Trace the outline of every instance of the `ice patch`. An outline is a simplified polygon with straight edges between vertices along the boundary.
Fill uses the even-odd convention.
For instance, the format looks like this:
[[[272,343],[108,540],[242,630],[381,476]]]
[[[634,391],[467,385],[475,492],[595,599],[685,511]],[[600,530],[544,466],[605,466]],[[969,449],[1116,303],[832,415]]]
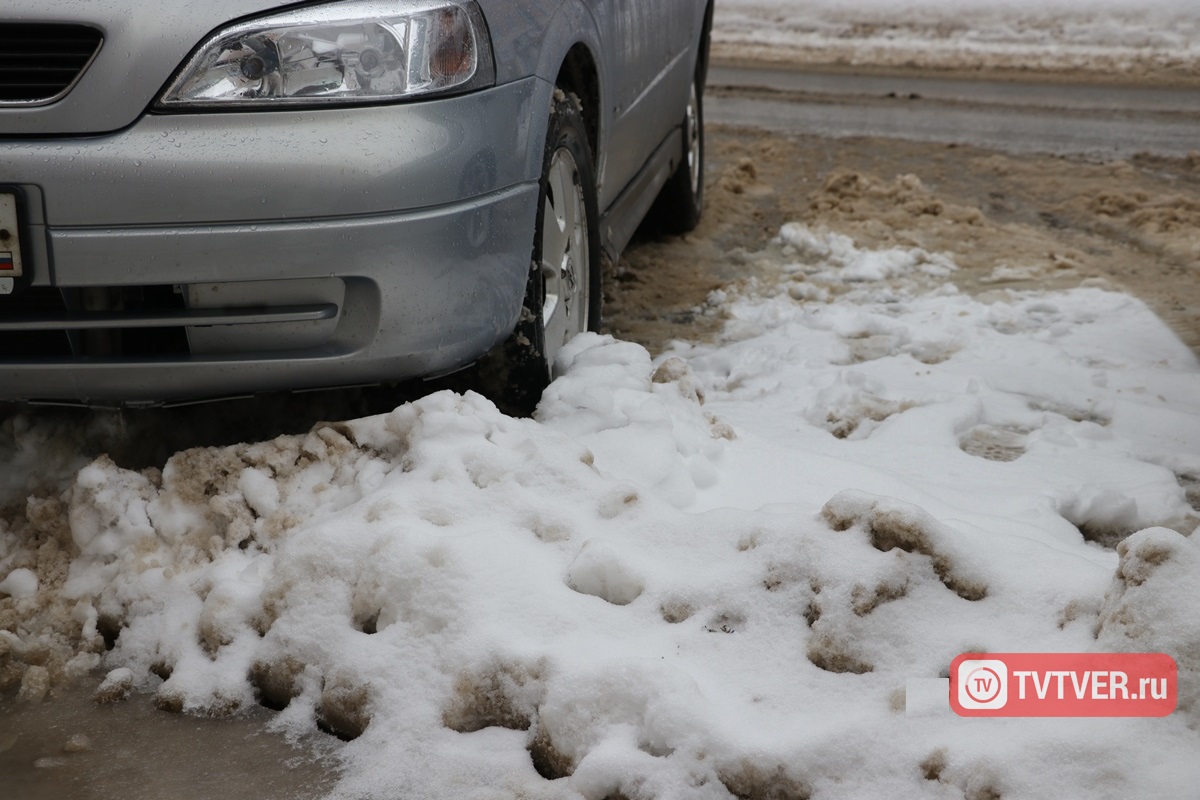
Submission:
[[[1098,649],[1124,652],[1162,652],[1173,656],[1179,668],[1179,707],[1192,718],[1193,725],[1200,721],[1200,619],[1195,612],[1200,606],[1200,542],[1164,528],[1150,528],[1131,535],[1118,546],[1120,562],[1111,586],[1104,599],[1095,631]]]
[[[119,470],[107,457],[102,457],[79,472],[72,490],[70,504],[70,521],[73,540],[83,554],[100,558],[112,558],[136,547],[140,539],[154,535],[147,505],[154,492],[153,484],[143,475],[126,470]]]
[[[102,704],[116,702],[127,699],[134,686],[134,675],[131,669],[123,667],[110,670],[93,694],[93,701]]]
[[[6,594],[17,600],[23,600],[36,596],[39,584],[37,576],[32,570],[25,568],[19,568],[11,571],[0,583],[0,594]]]
[[[623,606],[633,602],[644,590],[643,582],[637,577],[633,569],[627,565],[618,553],[603,544],[596,544],[588,542],[569,568],[568,585],[575,591],[600,598],[614,605]]]
[[[884,250],[866,250],[856,247],[851,237],[828,231],[814,231],[801,223],[787,223],[781,230],[779,238],[784,246],[784,254],[798,256],[803,261],[789,268],[807,272],[819,279],[835,278],[848,283],[881,281],[919,271],[929,275],[946,276],[956,268],[952,261],[940,254],[931,254],[919,248],[892,248]]]
[[[726,441],[734,436],[731,428],[703,410],[704,395],[688,366],[679,359],[665,361],[655,369],[643,347],[594,334],[580,335],[560,351],[556,368],[562,375],[546,391],[536,413],[537,420],[586,444],[594,456],[594,466],[604,474],[619,463],[621,472],[639,485],[652,487],[666,499],[681,507],[693,501],[697,489],[712,485],[717,479],[717,467]],[[629,441],[640,441],[638,454],[631,459]]]
[[[815,401],[806,414],[810,422],[827,430],[837,439],[862,439],[868,437],[873,430],[890,417],[907,410],[914,405],[907,400],[894,400],[881,396],[887,390],[882,383],[856,371],[845,371],[837,374],[834,383],[817,391]]]

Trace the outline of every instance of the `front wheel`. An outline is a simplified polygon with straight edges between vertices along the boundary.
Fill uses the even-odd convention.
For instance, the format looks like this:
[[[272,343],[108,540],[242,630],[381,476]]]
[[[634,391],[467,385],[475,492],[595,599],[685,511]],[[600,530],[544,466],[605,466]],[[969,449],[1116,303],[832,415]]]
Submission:
[[[531,265],[521,317],[513,334],[490,358],[500,359],[487,372],[488,392],[505,413],[530,415],[552,377],[556,353],[578,333],[599,330],[601,309],[599,223],[593,163],[579,100],[556,89],[552,103],[539,188],[538,213],[534,232]]]

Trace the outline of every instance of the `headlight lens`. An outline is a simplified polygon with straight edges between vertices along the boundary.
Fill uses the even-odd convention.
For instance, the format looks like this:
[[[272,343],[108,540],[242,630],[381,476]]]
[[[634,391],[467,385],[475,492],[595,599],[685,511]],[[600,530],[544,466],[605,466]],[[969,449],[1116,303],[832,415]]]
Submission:
[[[160,107],[251,107],[389,101],[447,92],[462,92],[494,83],[492,53],[483,17],[474,0],[394,0],[390,2],[348,2],[305,8],[236,25],[210,38],[187,63],[160,100]]]

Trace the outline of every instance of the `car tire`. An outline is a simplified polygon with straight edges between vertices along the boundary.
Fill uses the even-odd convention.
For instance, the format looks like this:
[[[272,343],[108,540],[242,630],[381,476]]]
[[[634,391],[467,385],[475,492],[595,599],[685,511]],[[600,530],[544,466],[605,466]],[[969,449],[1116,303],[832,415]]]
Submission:
[[[703,100],[701,79],[697,76],[693,79],[681,128],[683,140],[683,156],[679,165],[663,187],[649,215],[660,232],[679,235],[694,230],[700,222],[703,210],[704,178],[704,145]]]
[[[531,415],[553,376],[555,358],[564,344],[580,332],[599,330],[601,311],[601,258],[597,196],[592,156],[579,98],[556,89],[553,96],[540,180],[530,271],[520,318],[512,335],[486,359],[481,371],[485,391],[505,413],[522,416]]]

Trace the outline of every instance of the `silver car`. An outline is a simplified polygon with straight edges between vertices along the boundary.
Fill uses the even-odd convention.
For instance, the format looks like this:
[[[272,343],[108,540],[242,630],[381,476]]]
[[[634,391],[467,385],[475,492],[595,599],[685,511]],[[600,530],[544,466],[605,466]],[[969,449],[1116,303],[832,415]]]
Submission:
[[[490,351],[500,354],[503,391],[536,399],[565,340],[599,323],[601,261],[616,259],[648,212],[668,232],[694,228],[702,205],[702,108],[713,0],[353,0],[298,5],[271,0],[95,0],[85,3],[7,0],[0,12],[0,399],[138,406],[262,391],[374,383],[454,372]]]

